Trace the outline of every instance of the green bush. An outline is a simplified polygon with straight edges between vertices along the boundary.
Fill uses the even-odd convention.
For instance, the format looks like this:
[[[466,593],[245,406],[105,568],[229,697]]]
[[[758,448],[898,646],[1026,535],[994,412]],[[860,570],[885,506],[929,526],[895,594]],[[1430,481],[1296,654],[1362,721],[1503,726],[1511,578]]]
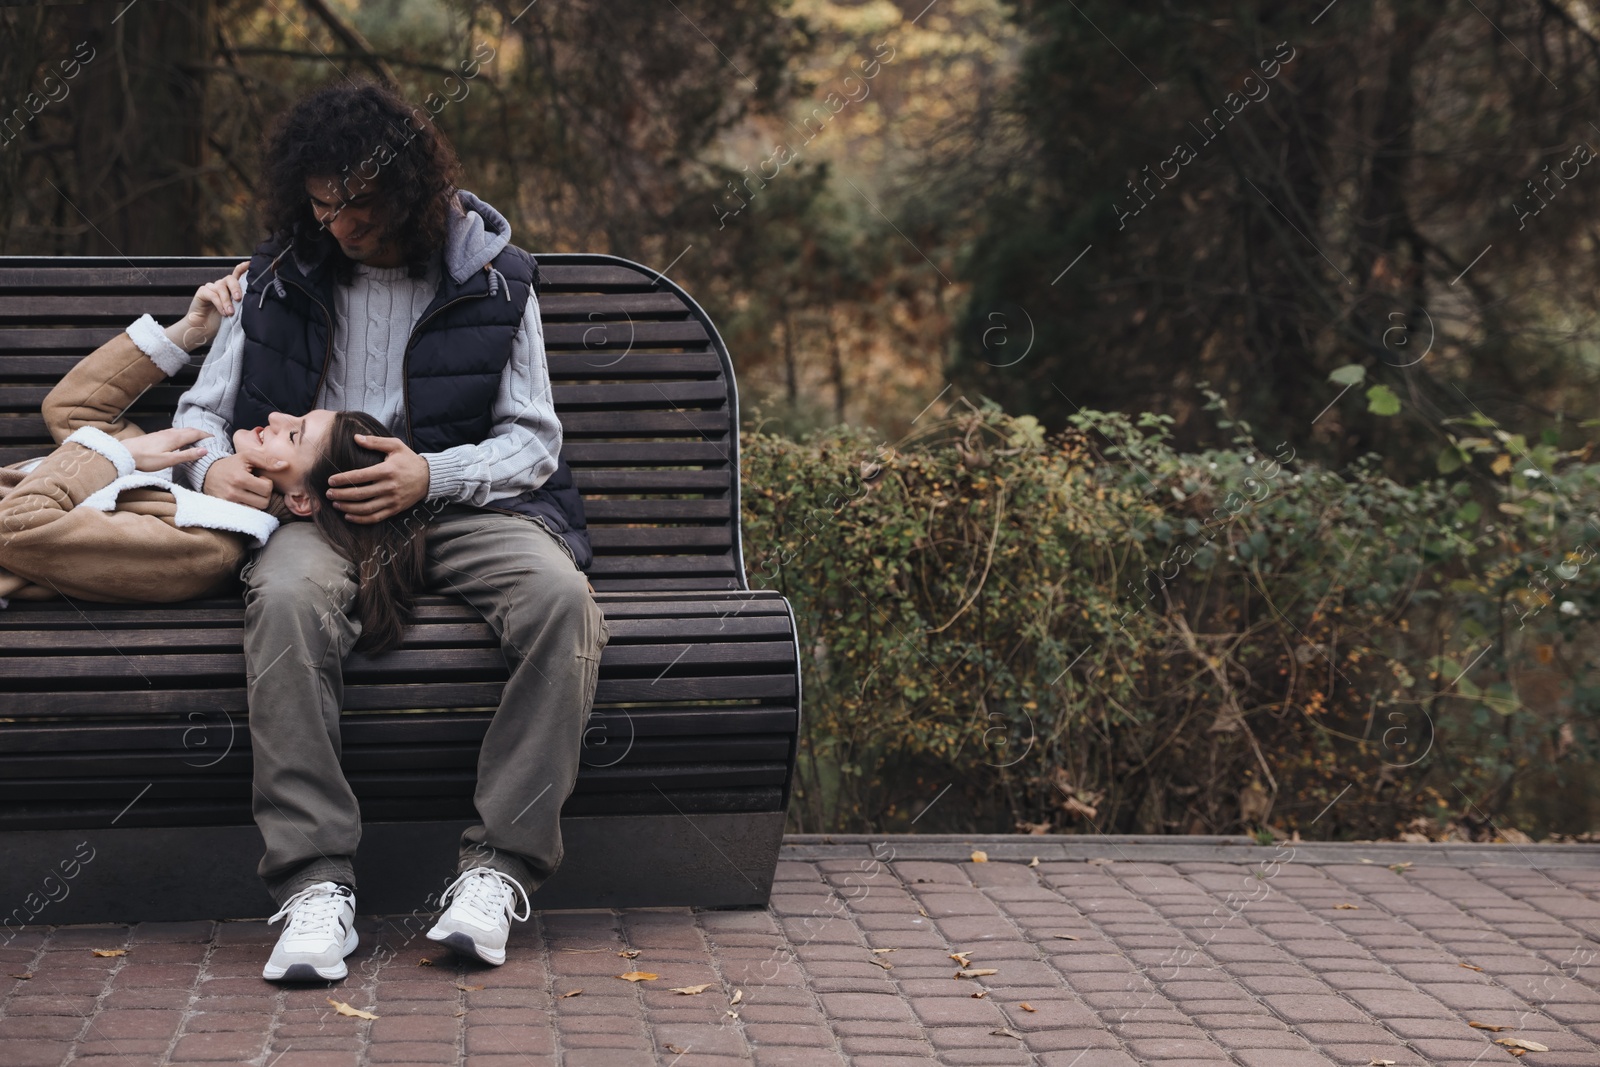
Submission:
[[[1600,466],[1487,426],[1487,437],[1458,439],[1447,476],[1403,487],[1366,462],[1336,473],[1296,459],[1287,443],[1261,448],[1213,402],[1234,447],[1185,455],[1169,447],[1166,417],[1080,412],[1071,431],[1047,438],[1033,419],[969,405],[891,448],[858,429],[836,428],[795,440],[753,431],[743,437],[745,556],[752,586],[779,589],[793,600],[799,624],[805,699],[791,828],[798,831],[1267,832],[1331,839],[1409,834],[1476,839],[1590,831],[1600,812],[1592,624],[1600,605],[1595,559],[1600,540]]]

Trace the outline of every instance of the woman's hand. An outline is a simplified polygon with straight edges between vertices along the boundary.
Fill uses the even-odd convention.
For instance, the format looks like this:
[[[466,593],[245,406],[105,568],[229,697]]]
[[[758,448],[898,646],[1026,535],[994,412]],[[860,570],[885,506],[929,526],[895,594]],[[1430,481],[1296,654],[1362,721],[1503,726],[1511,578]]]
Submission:
[[[238,264],[229,275],[198,287],[186,316],[165,328],[167,337],[186,351],[191,351],[211,341],[220,329],[223,317],[234,315],[235,302],[242,299],[243,290],[238,281],[250,264],[246,261]]]
[[[171,428],[126,439],[122,442],[132,456],[139,471],[152,472],[169,468],[181,463],[197,460],[206,454],[207,450],[203,447],[187,447],[208,436],[206,431],[196,428]]]

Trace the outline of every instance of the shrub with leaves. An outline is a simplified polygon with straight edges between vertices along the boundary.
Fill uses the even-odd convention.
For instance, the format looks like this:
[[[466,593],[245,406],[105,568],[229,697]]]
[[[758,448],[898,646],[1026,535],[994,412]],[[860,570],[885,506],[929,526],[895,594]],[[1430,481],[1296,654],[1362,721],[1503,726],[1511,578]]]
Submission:
[[[796,604],[806,696],[792,827],[809,831],[908,830],[1300,833],[1307,837],[1506,836],[1520,823],[1540,832],[1589,830],[1600,810],[1595,689],[1583,630],[1600,606],[1595,557],[1600,550],[1600,472],[1572,453],[1529,455],[1525,468],[1501,460],[1521,439],[1485,437],[1504,449],[1470,453],[1444,477],[1406,487],[1364,461],[1339,474],[1298,461],[1287,442],[1260,445],[1212,399],[1222,429],[1234,431],[1233,447],[1189,454],[1171,449],[1165,416],[1079,412],[1069,433],[1046,438],[1035,420],[965,403],[893,447],[846,427],[795,440],[755,432],[744,436],[745,551],[752,585],[780,589]]]

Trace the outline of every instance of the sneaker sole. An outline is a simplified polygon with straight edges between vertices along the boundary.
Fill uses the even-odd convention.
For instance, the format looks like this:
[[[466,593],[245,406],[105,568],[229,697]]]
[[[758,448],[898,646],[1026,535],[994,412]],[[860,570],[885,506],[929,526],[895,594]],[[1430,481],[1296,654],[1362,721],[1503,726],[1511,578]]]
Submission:
[[[294,963],[285,968],[274,968],[270,963],[263,968],[263,978],[270,981],[303,982],[337,981],[346,977],[348,973],[347,966],[342,958],[334,964],[325,968],[320,968],[308,963]],[[359,938],[357,932],[352,928],[342,949],[342,955],[347,956],[355,951],[359,943]]]
[[[495,966],[503,965],[507,956],[504,950],[494,953],[487,949],[480,948],[470,936],[461,932],[455,932],[436,938],[431,931],[427,938],[441,943],[458,954],[473,957]]]

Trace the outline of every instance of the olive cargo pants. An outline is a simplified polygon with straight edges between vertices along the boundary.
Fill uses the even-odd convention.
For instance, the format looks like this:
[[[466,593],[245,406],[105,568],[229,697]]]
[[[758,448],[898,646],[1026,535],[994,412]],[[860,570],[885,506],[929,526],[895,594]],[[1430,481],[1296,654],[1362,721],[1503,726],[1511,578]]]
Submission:
[[[599,660],[610,633],[583,576],[557,538],[530,519],[450,505],[433,518],[426,531],[426,574],[429,590],[455,594],[475,607],[499,638],[510,676],[480,751],[474,803],[481,822],[463,832],[457,870],[486,865],[514,877],[531,893],[558,868],[563,855],[558,812],[575,784],[583,732],[594,698]],[[352,617],[356,588],[353,569],[308,521],[283,525],[245,568],[244,643],[254,770],[253,810],[266,847],[258,872],[280,905],[297,891],[325,879],[355,888],[353,861],[362,830],[358,802],[341,769],[342,663],[360,634],[360,622]]]

